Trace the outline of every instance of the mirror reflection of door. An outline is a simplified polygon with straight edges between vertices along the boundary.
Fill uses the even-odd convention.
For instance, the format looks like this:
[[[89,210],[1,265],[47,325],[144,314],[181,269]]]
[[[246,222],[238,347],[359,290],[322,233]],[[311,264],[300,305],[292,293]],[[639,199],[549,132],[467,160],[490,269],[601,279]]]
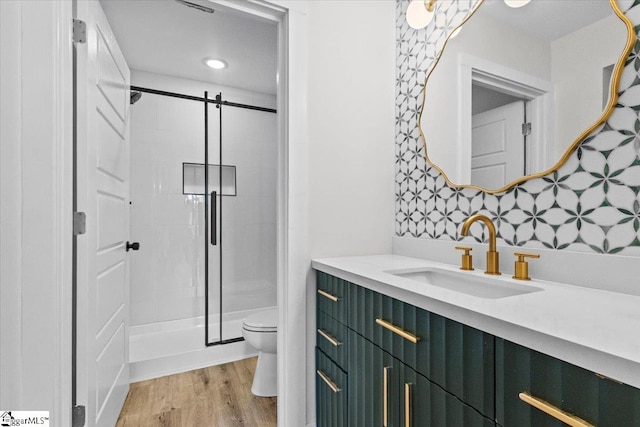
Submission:
[[[474,84],[472,88],[472,121],[471,144],[471,182],[484,188],[499,188],[527,173],[527,153],[526,136],[523,131],[523,126],[527,121],[527,101],[512,95],[497,91],[485,86]]]

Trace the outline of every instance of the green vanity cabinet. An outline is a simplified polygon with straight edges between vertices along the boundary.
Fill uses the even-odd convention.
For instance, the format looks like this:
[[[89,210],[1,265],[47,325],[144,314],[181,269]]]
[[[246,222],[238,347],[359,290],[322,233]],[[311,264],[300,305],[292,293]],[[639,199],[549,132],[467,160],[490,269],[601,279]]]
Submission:
[[[493,426],[494,406],[493,337],[476,330],[322,272],[317,272],[317,295],[316,368],[324,373],[316,376],[318,426],[335,426],[346,417],[350,426],[383,426],[383,407],[387,408],[388,426],[405,426],[405,384],[409,384],[407,393],[412,402],[410,426],[448,427],[454,425],[462,427]],[[376,318],[420,334],[420,340],[415,344],[377,323]],[[342,381],[345,385],[337,393],[331,385]],[[384,379],[386,375],[387,381],[387,400],[384,406]],[[342,406],[342,399],[346,399],[349,405]]]
[[[348,292],[348,323],[351,328],[387,352],[399,359],[405,364],[491,419],[494,419],[494,336],[395,299],[356,285],[352,285],[347,288]],[[403,337],[403,333],[409,333],[408,337]]]
[[[600,427],[640,427],[640,390],[611,380],[579,367],[505,340],[496,338],[496,419],[500,427],[560,427],[566,425],[520,399],[520,393],[526,393],[541,401],[543,405],[551,405],[570,415],[581,419],[592,425]]]
[[[316,368],[330,378],[328,383],[319,373],[316,379],[318,426],[381,427],[407,426],[446,427],[561,427],[566,425],[520,398],[521,392],[536,399],[532,404],[552,406],[567,414],[585,421],[585,426],[610,427],[640,427],[640,389],[619,383],[568,363],[529,349],[322,272],[318,272],[317,318],[318,330],[317,335]]]

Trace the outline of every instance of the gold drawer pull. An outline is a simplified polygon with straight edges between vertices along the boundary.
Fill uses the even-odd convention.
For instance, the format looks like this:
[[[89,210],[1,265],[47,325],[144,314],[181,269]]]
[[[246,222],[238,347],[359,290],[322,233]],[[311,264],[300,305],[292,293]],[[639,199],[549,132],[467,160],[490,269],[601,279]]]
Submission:
[[[404,387],[405,419],[405,427],[411,427],[412,415],[412,383],[405,383]]]
[[[388,380],[389,370],[392,368],[386,365],[383,369],[383,427],[388,427]]]
[[[319,294],[335,302],[336,302],[340,300],[340,298],[325,291],[318,289],[317,292]]]
[[[317,329],[317,332],[334,346],[340,346],[342,343],[338,341],[338,340],[322,329]]]
[[[595,427],[594,425],[587,422],[574,415],[567,413],[543,400],[532,396],[529,393],[523,392],[519,394],[521,400],[542,411],[570,426],[575,427]]]
[[[409,341],[413,343],[416,343],[421,339],[415,335],[403,330],[389,322],[384,320],[380,318],[377,318],[376,321],[377,324],[385,328]]]
[[[317,373],[323,380],[331,389],[334,393],[337,393],[341,391],[341,389],[326,375],[323,371],[318,369]]]

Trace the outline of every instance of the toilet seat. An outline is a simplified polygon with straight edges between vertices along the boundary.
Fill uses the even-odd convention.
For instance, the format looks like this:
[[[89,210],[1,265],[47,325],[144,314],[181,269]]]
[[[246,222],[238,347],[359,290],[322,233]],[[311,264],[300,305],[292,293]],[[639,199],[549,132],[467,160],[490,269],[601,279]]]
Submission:
[[[255,332],[277,332],[278,314],[277,308],[274,308],[266,310],[251,315],[244,319],[242,328],[248,331]]]

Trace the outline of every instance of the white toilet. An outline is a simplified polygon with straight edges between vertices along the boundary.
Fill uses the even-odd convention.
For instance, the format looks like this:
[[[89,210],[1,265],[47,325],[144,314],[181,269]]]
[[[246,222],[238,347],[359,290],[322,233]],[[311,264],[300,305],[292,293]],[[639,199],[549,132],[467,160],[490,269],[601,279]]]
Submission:
[[[259,351],[258,360],[251,390],[254,395],[265,397],[272,397],[277,395],[277,332],[278,312],[277,308],[272,308],[251,315],[244,319],[242,329],[242,334],[246,341],[253,347]]]

